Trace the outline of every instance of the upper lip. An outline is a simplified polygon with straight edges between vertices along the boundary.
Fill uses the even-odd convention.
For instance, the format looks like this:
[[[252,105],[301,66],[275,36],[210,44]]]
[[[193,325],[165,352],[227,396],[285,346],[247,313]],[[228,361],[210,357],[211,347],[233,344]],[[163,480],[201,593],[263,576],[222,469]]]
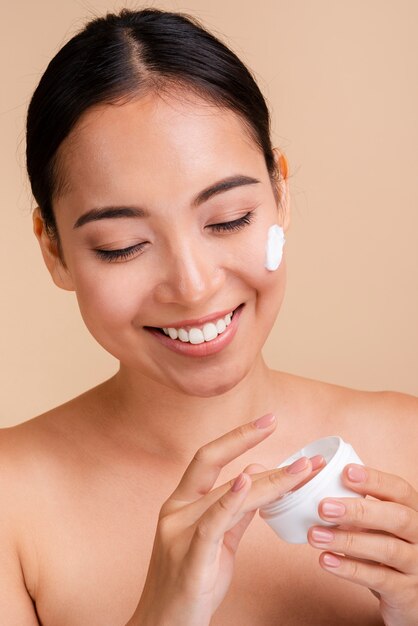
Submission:
[[[200,326],[212,321],[217,320],[234,311],[237,307],[233,308],[230,308],[219,312],[213,313],[203,317],[195,319],[189,319],[172,322],[165,324],[158,328],[184,328],[188,326],[192,327],[195,326]]]

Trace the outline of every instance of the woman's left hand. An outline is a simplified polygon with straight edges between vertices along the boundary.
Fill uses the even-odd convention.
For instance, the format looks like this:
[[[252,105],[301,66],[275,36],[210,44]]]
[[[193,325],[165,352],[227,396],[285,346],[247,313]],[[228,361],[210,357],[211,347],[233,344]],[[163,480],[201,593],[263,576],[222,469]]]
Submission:
[[[379,600],[382,617],[386,626],[418,626],[418,493],[408,482],[397,476],[359,465],[351,464],[345,467],[342,477],[345,485],[360,494],[372,496],[377,499],[351,498],[327,498],[321,501],[319,509],[320,518],[346,528],[333,528],[322,526],[311,527],[308,534],[309,543],[314,547],[326,551],[321,553],[319,560],[321,567],[333,574],[369,588]]]

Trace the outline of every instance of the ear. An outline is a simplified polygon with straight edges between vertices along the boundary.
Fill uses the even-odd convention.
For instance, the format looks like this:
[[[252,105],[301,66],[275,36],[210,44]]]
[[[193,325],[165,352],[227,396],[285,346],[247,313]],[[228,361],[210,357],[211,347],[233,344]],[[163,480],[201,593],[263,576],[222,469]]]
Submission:
[[[38,240],[45,263],[51,275],[53,282],[59,287],[65,290],[71,291],[75,290],[71,275],[60,255],[57,240],[51,239],[46,230],[45,223],[41,215],[40,207],[36,207],[33,213],[33,231]]]
[[[278,148],[273,148],[273,152],[276,165],[277,179],[276,186],[279,198],[279,207],[281,219],[281,224],[285,233],[288,229],[290,224],[290,198],[288,178],[288,165],[287,160],[283,153],[282,154]]]

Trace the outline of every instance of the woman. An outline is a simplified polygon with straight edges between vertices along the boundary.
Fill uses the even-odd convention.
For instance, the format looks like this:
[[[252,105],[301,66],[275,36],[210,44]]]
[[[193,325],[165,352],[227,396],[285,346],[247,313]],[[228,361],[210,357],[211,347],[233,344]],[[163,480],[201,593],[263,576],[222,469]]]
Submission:
[[[30,103],[27,124],[27,167],[37,205],[33,218],[34,230],[49,272],[58,287],[75,291],[83,319],[95,339],[121,362],[117,375],[58,408],[1,433],[3,514],[0,607],[4,626],[164,625],[201,626],[283,624],[415,624],[418,620],[418,499],[416,485],[417,398],[396,392],[367,393],[268,369],[260,353],[282,304],[286,277],[285,255],[273,272],[265,265],[266,235],[272,225],[289,230],[290,208],[285,156],[270,145],[268,108],[253,78],[237,57],[194,20],[180,14],[149,9],[96,19],[64,46],[48,66]],[[325,499],[320,506],[320,517],[337,525],[331,530],[319,525],[309,530],[309,545],[289,545],[277,539],[256,511],[306,481],[323,467],[324,459],[313,457],[276,471],[278,463],[306,443],[336,433],[352,444],[367,466],[349,465],[342,479],[354,492],[373,498]]]

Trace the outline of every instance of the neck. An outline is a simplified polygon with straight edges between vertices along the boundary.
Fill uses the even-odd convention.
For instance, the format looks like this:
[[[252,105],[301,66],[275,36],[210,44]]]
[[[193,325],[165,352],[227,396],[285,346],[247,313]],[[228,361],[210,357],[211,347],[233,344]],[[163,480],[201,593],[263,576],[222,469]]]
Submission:
[[[205,398],[189,395],[170,388],[122,366],[117,374],[104,384],[106,393],[106,428],[112,437],[140,447],[149,454],[169,459],[174,462],[183,464],[188,462],[199,447],[219,437],[223,434],[274,409],[277,392],[273,371],[269,369],[260,355],[247,375],[234,387],[221,395]]]

